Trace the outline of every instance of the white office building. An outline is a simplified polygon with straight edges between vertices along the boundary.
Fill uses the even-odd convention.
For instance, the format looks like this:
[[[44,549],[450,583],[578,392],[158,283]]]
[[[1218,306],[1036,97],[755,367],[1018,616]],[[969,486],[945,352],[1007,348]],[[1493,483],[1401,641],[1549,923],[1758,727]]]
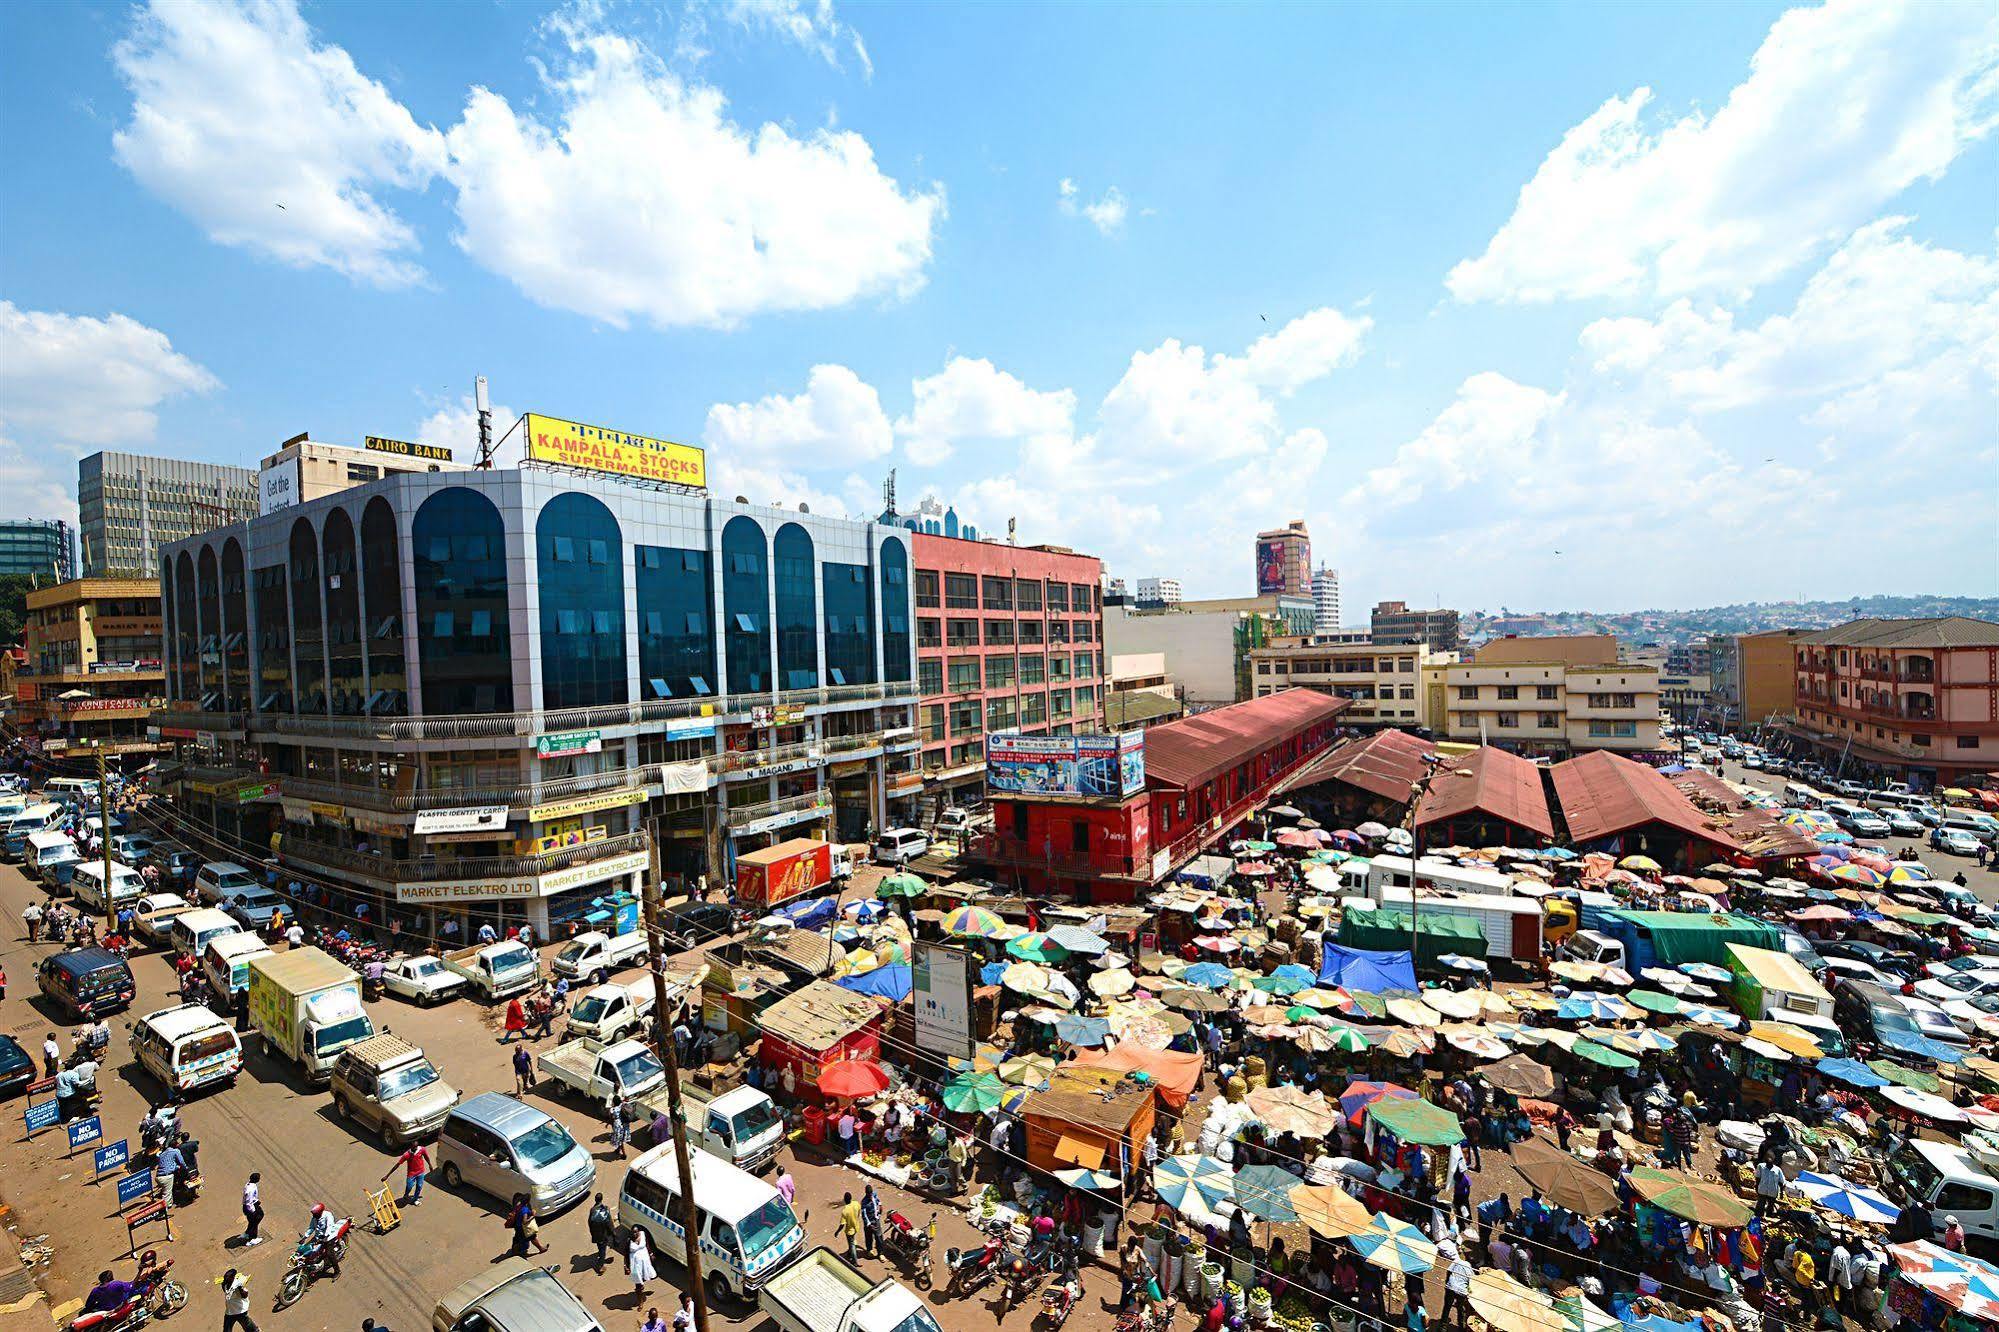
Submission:
[[[1336,633],[1340,626],[1340,583],[1338,570],[1327,566],[1320,566],[1312,575],[1311,588],[1314,605],[1314,633],[1323,635]]]

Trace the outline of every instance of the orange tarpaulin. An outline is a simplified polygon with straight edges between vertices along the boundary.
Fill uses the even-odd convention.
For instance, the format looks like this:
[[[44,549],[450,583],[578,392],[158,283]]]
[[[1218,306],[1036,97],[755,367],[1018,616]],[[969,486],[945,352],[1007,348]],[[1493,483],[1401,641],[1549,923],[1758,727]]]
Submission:
[[[1105,1151],[1102,1145],[1063,1135],[1058,1138],[1051,1150],[1055,1160],[1094,1170],[1103,1166]]]
[[[1069,1064],[1121,1073],[1144,1072],[1150,1077],[1161,1100],[1171,1109],[1183,1109],[1199,1082],[1204,1066],[1204,1056],[1199,1053],[1154,1050],[1124,1043],[1107,1051],[1078,1050],[1072,1056]]]

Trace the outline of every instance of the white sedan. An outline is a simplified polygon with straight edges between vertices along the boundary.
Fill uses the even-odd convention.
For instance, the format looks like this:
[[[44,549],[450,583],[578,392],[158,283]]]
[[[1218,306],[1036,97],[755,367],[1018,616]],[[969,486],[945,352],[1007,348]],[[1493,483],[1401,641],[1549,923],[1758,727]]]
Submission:
[[[1915,983],[1914,989],[1916,996],[1940,1005],[1954,1001],[1967,1001],[1999,992],[1999,970],[1967,970],[1948,977],[1928,977]]]
[[[1936,848],[1953,855],[1968,856],[1976,855],[1981,843],[1968,832],[1955,829],[1942,829],[1932,832],[1932,843]]]
[[[173,918],[195,908],[179,894],[164,892],[144,895],[133,903],[135,933],[154,944],[164,943]]]
[[[384,967],[383,984],[386,990],[420,1005],[437,1003],[453,996],[467,985],[466,977],[446,969],[438,958],[426,955],[396,957]]]

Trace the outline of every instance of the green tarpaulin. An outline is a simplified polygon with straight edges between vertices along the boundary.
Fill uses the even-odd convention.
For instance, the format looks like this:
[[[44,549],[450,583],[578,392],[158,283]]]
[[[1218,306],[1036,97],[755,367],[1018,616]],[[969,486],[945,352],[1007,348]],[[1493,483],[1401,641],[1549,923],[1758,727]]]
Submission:
[[[1426,1100],[1408,1098],[1384,1099],[1371,1102],[1366,1108],[1366,1115],[1402,1142],[1426,1146],[1444,1146],[1462,1142],[1465,1136],[1456,1115]]]
[[[1702,962],[1727,967],[1727,943],[1783,951],[1782,934],[1769,923],[1742,915],[1630,910],[1605,911],[1605,918],[1612,922],[1629,922],[1651,942],[1658,965],[1674,967],[1691,962]]]
[[[1487,940],[1477,921],[1464,917],[1425,913],[1420,918],[1414,961],[1420,969],[1440,969],[1436,959],[1452,953],[1481,958],[1487,954]],[[1410,950],[1411,924],[1408,911],[1356,908],[1344,912],[1337,942],[1348,947],[1372,950],[1405,951]]]

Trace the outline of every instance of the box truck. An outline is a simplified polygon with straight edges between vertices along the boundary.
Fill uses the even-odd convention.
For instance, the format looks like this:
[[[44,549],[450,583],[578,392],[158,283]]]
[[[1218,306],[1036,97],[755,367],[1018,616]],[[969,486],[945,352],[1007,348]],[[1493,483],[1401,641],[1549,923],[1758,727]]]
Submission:
[[[321,1084],[328,1082],[341,1052],[375,1033],[361,1002],[361,977],[315,946],[251,958],[249,962],[249,1008],[252,1025],[263,1036],[268,1048],[299,1064],[310,1082]]]
[[[740,856],[737,861],[737,899],[744,908],[764,913],[789,900],[818,892],[833,882],[835,870],[835,848],[825,840],[798,838]]]

